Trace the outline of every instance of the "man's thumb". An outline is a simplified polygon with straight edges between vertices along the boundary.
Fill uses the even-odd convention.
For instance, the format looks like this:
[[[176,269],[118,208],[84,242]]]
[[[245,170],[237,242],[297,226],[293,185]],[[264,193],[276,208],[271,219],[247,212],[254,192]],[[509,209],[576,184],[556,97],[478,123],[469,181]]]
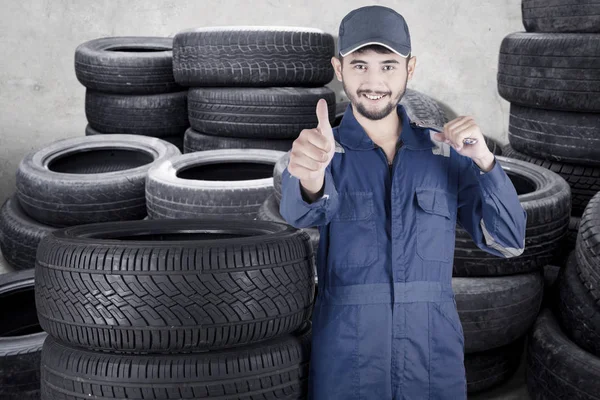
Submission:
[[[317,104],[317,108],[316,111],[318,120],[318,124],[317,128],[319,128],[324,135],[326,130],[331,130],[331,126],[329,120],[329,116],[327,103],[325,99],[320,99]]]

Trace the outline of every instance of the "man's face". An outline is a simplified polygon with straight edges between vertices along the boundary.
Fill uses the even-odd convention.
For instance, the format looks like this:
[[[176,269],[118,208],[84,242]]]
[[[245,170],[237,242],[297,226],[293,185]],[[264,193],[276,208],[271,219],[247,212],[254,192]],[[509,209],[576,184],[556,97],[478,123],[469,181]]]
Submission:
[[[414,68],[414,56],[407,66],[407,59],[395,53],[380,54],[372,50],[368,50],[362,53],[354,52],[343,58],[343,66],[337,58],[333,59],[334,68],[338,77],[342,82],[344,90],[354,109],[367,118],[373,120],[379,120],[384,118],[396,109],[405,92],[408,79]]]

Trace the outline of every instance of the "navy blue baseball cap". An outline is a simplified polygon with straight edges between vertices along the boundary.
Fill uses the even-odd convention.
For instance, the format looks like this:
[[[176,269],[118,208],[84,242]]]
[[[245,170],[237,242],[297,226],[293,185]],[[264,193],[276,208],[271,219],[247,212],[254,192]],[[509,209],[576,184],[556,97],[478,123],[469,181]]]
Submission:
[[[385,47],[405,58],[411,53],[411,44],[409,30],[405,20],[402,15],[390,8],[382,6],[366,6],[354,10],[347,14],[340,23],[338,38],[338,46],[340,55],[344,57],[360,48],[368,45],[377,44]]]

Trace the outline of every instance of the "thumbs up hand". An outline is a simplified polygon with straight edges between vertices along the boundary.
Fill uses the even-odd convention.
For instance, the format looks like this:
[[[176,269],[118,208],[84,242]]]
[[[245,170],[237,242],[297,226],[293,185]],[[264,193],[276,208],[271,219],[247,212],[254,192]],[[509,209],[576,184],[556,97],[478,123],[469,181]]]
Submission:
[[[316,128],[312,129],[304,129],[293,143],[288,166],[288,172],[299,179],[302,185],[309,194],[314,194],[320,191],[323,185],[324,180],[325,170],[331,161],[335,153],[335,141],[329,119],[327,102],[321,98],[317,104],[316,112],[318,120],[318,124]]]

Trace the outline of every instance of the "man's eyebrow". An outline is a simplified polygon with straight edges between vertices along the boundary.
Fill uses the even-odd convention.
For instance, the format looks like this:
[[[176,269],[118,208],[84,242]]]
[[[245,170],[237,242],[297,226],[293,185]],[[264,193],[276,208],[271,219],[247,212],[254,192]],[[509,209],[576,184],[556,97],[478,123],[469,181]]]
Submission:
[[[385,60],[380,62],[380,64],[399,64],[398,60],[390,59],[389,60]],[[353,59],[355,60],[350,61],[350,65],[362,63],[363,64],[367,64],[367,62],[363,60],[357,59]]]

